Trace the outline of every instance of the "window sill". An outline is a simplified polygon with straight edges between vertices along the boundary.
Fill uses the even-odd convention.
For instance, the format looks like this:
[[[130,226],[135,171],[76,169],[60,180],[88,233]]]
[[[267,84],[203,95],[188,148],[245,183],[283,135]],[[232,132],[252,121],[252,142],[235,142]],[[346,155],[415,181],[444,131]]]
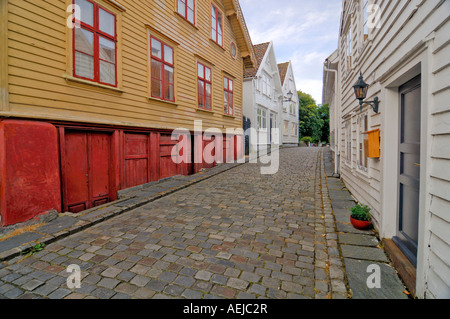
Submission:
[[[217,47],[224,51],[224,52],[226,51],[225,48],[212,39],[211,38],[209,39],[211,43],[212,43]]]
[[[199,29],[196,25],[192,23],[179,13],[176,11],[174,11],[175,15],[179,18],[181,19],[193,28],[197,30],[198,32],[199,30]]]
[[[102,84],[95,82],[90,81],[78,78],[68,75],[64,74],[63,77],[66,81],[71,82],[79,83],[88,85],[94,87],[105,89],[120,93],[124,93],[124,91],[123,90],[116,87],[114,87]]]
[[[235,115],[223,114],[221,114],[225,117],[231,118],[235,119],[237,117]]]
[[[178,105],[177,103],[173,102],[160,99],[152,97],[148,96],[150,97],[147,97],[149,101],[154,101],[159,102],[172,106],[177,107]]]
[[[210,114],[214,114],[215,113],[214,111],[200,108],[197,107],[196,110],[198,112],[202,112]]]

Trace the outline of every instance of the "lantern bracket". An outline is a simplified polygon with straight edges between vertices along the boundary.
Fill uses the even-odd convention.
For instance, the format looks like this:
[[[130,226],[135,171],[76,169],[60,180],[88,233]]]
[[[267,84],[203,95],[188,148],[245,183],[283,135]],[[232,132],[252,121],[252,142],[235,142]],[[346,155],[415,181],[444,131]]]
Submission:
[[[364,104],[367,104],[371,106],[373,111],[376,113],[379,113],[379,105],[380,101],[378,97],[375,97],[373,101],[366,101],[360,100],[360,111],[362,111],[362,108]]]

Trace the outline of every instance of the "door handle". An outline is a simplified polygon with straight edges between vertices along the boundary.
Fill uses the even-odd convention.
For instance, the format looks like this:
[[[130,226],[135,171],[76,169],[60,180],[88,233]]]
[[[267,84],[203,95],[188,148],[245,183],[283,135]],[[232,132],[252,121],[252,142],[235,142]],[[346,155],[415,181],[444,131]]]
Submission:
[[[419,167],[422,165],[418,163],[414,163],[414,166]]]

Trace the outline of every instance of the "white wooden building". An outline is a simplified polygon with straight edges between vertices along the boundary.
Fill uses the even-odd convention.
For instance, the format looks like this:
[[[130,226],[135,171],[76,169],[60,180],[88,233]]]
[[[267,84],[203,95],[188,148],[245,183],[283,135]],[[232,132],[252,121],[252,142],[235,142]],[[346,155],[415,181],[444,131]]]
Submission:
[[[257,62],[257,67],[244,70],[243,97],[243,116],[251,120],[251,126],[257,133],[257,138],[250,135],[250,154],[256,154],[258,150],[263,150],[267,149],[269,145],[279,145],[282,143],[280,131],[281,117],[280,113],[283,99],[283,95],[279,71],[275,54],[273,42],[267,42],[254,46]]]
[[[279,73],[282,85],[283,96],[281,118],[281,125],[282,145],[298,145],[299,141],[299,102],[293,69],[291,61],[278,64]]]
[[[336,170],[356,199],[372,208],[374,222],[387,251],[396,265],[407,286],[420,298],[450,298],[450,1],[438,0],[385,1],[381,0],[344,0],[338,50],[325,61],[324,76],[324,103],[332,104],[332,146],[335,152]],[[358,80],[360,73],[370,86],[366,100],[380,99],[378,114],[369,105],[364,105],[361,112],[352,87]]]

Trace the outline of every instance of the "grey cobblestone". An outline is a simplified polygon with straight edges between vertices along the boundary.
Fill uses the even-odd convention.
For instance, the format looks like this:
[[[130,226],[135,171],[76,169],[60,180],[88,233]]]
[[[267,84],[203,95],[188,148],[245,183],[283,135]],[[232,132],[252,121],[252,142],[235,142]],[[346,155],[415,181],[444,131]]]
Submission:
[[[55,298],[168,298],[283,298],[340,297],[346,294],[344,279],[331,207],[326,198],[326,187],[319,156],[320,149],[293,148],[281,150],[280,169],[276,175],[260,175],[260,164],[245,164],[96,225],[50,245],[40,253],[21,261],[17,260],[0,269],[0,292],[8,298],[17,298],[29,291],[39,296]],[[69,275],[63,270],[70,264],[81,265],[83,274],[82,287],[74,292],[65,290],[62,280]],[[135,192],[145,192],[144,188]]]

